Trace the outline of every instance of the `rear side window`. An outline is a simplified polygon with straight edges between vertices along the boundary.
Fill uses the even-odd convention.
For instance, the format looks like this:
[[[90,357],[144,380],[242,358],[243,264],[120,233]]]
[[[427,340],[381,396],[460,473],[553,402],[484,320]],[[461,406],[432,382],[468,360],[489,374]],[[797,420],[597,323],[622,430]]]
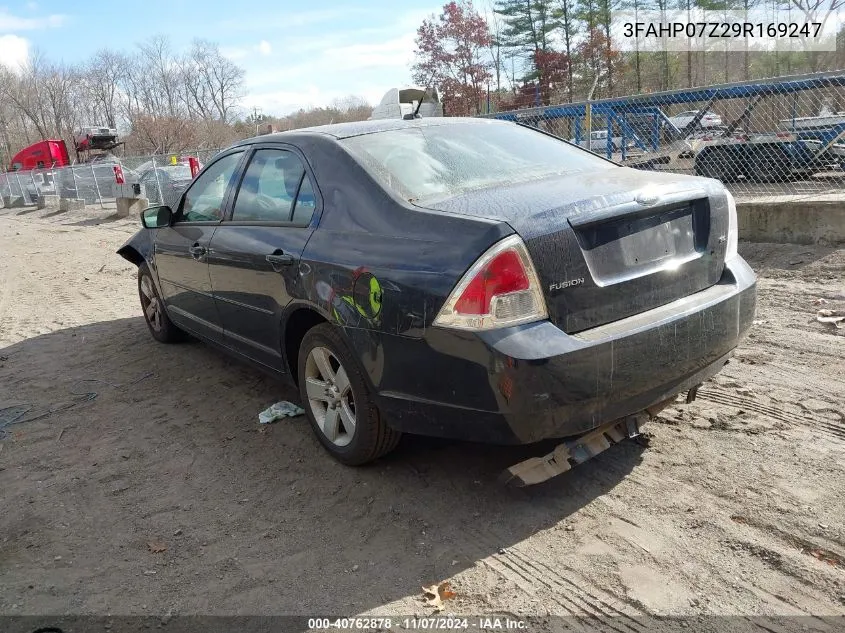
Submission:
[[[312,184],[299,157],[291,151],[276,149],[260,149],[255,152],[248,166],[239,188],[232,216],[233,221],[248,221],[308,224],[314,211],[314,196]]]
[[[480,121],[413,127],[351,137],[341,141],[351,152],[386,188],[411,201],[431,202],[448,198],[470,190],[517,183],[559,175],[616,168],[614,164],[554,137],[525,126],[495,121]]]

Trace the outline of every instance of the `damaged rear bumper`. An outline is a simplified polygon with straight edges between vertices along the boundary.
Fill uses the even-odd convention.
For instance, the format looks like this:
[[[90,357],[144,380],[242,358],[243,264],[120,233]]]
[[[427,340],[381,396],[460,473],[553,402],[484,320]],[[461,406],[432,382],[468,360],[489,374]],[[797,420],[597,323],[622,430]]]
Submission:
[[[526,486],[537,484],[568,471],[575,466],[591,459],[611,446],[626,439],[639,437],[642,425],[651,417],[644,411],[644,413],[608,423],[574,440],[560,444],[550,453],[541,457],[536,457],[525,460],[506,469],[499,478],[502,482],[509,485]]]
[[[721,281],[713,287],[652,310],[574,335],[566,334],[548,321],[477,334],[431,329],[421,342],[413,344],[414,365],[384,369],[388,388],[379,390],[379,404],[390,425],[407,432],[497,443],[531,443],[546,439],[578,436],[609,423],[635,414],[693,387],[717,374],[752,325],[756,307],[756,277],[745,261],[738,257],[729,261]],[[460,376],[450,369],[457,361],[462,369]]]

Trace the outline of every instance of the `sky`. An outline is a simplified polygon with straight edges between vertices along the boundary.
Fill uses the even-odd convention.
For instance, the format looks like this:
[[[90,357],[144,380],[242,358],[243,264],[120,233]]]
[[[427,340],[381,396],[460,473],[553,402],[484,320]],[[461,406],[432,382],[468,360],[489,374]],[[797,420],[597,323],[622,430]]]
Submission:
[[[410,84],[416,30],[422,20],[439,11],[445,0],[403,0],[399,2],[383,0],[360,0],[353,5],[337,0],[254,2],[247,0],[86,0],[82,2],[43,0],[5,4],[0,0],[0,64],[17,65],[36,49],[52,60],[74,63],[85,59],[102,47],[127,51],[154,35],[168,35],[175,49],[187,49],[195,37],[217,42],[224,54],[246,70],[245,109],[259,108],[263,114],[280,115],[302,108],[329,105],[333,99],[354,94],[376,104],[388,89]]]

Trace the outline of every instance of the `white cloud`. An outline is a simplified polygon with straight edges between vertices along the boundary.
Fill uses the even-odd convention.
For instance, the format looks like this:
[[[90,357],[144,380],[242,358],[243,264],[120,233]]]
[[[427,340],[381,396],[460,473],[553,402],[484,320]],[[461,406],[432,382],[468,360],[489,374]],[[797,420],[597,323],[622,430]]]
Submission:
[[[263,15],[259,12],[254,15],[259,17],[240,17],[236,19],[224,20],[218,25],[227,31],[266,31],[270,29],[283,29],[287,30],[308,25],[317,24],[372,12],[366,8],[354,7],[340,8],[295,12],[281,12],[276,15]]]
[[[263,113],[283,115],[302,109],[328,106],[336,99],[341,99],[353,94],[363,97],[370,103],[374,105],[380,101],[387,89],[374,85],[361,85],[357,91],[347,91],[336,89],[324,89],[310,83],[297,91],[283,90],[260,92],[252,92],[244,99],[243,106],[247,111],[255,106],[259,107]]]
[[[29,18],[19,17],[11,14],[5,9],[0,9],[0,32],[5,31],[7,32],[12,31],[37,30],[60,27],[66,22],[66,16],[59,14],[52,14],[41,17]]]
[[[221,54],[232,61],[239,62],[252,56],[256,53],[266,57],[271,55],[273,50],[272,46],[267,40],[261,40],[258,44],[250,47],[221,47]]]
[[[4,65],[15,71],[20,70],[27,61],[29,53],[29,43],[27,39],[11,34],[6,35],[0,35],[0,65]]]
[[[257,105],[266,114],[283,115],[302,108],[328,106],[335,99],[358,94],[375,106],[389,88],[407,85],[410,80],[417,28],[433,11],[411,10],[376,21],[367,20],[367,26],[355,29],[351,23],[337,28],[319,30],[312,34],[301,32],[273,40],[270,54],[260,54],[263,41],[256,46],[244,46],[226,51],[227,55],[246,70],[246,94],[244,104],[247,109]]]
[[[410,33],[390,40],[375,44],[355,44],[333,48],[328,48],[324,50],[321,62],[336,70],[355,69],[408,67],[413,56],[414,44],[414,34]]]
[[[245,48],[235,47],[224,47],[226,46],[220,48],[221,54],[225,57],[232,61],[238,61],[243,59],[247,57],[249,53],[249,50]]]

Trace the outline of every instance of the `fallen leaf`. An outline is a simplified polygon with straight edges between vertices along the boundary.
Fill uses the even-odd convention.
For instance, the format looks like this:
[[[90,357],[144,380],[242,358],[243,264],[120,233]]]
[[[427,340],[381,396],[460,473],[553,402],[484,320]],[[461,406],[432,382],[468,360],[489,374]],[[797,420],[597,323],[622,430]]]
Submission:
[[[162,553],[167,551],[167,547],[164,543],[158,542],[148,542],[148,548],[151,553]]]
[[[821,550],[817,549],[813,549],[809,551],[810,555],[819,560],[833,566],[837,566],[837,560],[829,555],[825,552]]]
[[[424,598],[424,603],[428,606],[434,607],[436,611],[442,611],[445,607],[442,601],[454,599],[458,594],[452,589],[449,581],[445,581],[437,585],[432,585],[428,587],[423,586]]]

